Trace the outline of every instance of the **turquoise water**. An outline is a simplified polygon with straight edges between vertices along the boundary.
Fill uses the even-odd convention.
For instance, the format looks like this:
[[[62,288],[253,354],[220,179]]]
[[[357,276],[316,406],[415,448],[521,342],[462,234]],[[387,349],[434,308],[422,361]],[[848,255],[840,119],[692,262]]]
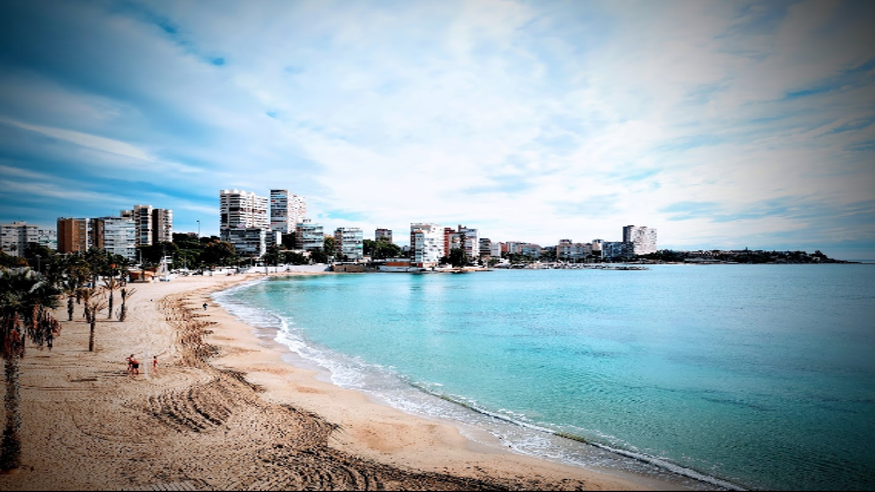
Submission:
[[[587,466],[622,469],[657,475],[669,470],[709,481],[709,486],[747,489],[870,490],[875,482],[875,366],[875,265],[656,265],[645,271],[565,270],[508,270],[459,275],[360,274],[272,278],[217,295],[216,299],[245,320],[272,333],[298,355],[329,369],[334,383],[370,392],[405,410],[459,420],[485,429],[518,451]],[[555,435],[566,434],[635,459],[617,458]]]

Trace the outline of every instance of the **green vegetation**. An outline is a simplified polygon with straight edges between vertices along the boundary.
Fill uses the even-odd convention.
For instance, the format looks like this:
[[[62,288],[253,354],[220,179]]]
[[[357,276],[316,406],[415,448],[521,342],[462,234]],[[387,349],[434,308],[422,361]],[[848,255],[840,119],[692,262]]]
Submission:
[[[811,254],[804,251],[774,251],[752,250],[745,249],[737,251],[712,250],[691,252],[685,251],[662,250],[656,253],[638,256],[638,260],[645,260],[663,262],[723,262],[753,264],[780,263],[793,264],[828,263],[847,263],[847,262],[830,258],[819,250]]]
[[[370,257],[375,260],[384,260],[390,258],[394,258],[401,257],[403,254],[401,248],[397,245],[390,242],[385,238],[381,238],[377,241],[366,239],[363,240],[363,254]]]

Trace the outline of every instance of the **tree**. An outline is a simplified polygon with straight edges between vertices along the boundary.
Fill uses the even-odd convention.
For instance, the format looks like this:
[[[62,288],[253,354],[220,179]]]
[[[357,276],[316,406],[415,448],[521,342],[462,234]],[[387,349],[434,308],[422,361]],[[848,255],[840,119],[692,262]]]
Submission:
[[[367,239],[363,240],[363,254],[369,256],[373,259],[383,259],[399,257],[402,255],[401,248],[397,245],[391,242],[386,238],[380,238],[376,241]]]
[[[84,305],[84,316],[86,320],[90,325],[89,342],[89,352],[93,351],[94,347],[94,342],[97,314],[102,310],[107,307],[107,299],[99,297],[103,293],[101,288],[80,288],[78,294]]]
[[[278,265],[281,256],[279,246],[272,244],[267,247],[266,252],[262,259],[266,265]]]
[[[310,254],[310,258],[313,263],[326,263],[328,260],[328,256],[321,248],[317,248],[312,250]]]
[[[112,319],[112,313],[114,297],[114,291],[121,289],[121,284],[120,280],[113,276],[103,277],[103,285],[104,291],[108,293],[108,310],[107,319]]]
[[[460,247],[456,248],[452,248],[448,256],[448,261],[452,266],[457,268],[466,266],[468,263],[468,258],[466,253],[464,249]]]
[[[122,301],[122,303],[118,317],[119,321],[125,321],[126,317],[127,310],[126,305],[126,300],[136,292],[136,289],[132,288],[122,288],[120,293]]]
[[[208,265],[226,265],[236,259],[237,255],[236,251],[233,245],[228,242],[216,240],[206,244],[200,258],[201,262]]]
[[[73,321],[74,309],[74,303],[77,298],[77,294],[78,290],[81,286],[81,284],[77,278],[71,276],[66,278],[61,282],[60,286],[63,296],[65,296],[67,300],[67,305],[68,321]]]
[[[288,249],[295,249],[296,237],[295,232],[291,232],[286,234],[282,234],[281,238],[282,246]]]
[[[60,333],[61,325],[52,315],[51,310],[57,307],[59,291],[45,281],[35,272],[12,273],[5,271],[0,275],[0,336],[2,343],[2,354],[5,364],[6,392],[5,396],[6,424],[0,449],[0,470],[7,471],[20,467],[21,449],[20,429],[21,425],[20,396],[20,370],[19,361],[25,354],[25,339],[29,338],[32,342],[41,347],[46,344],[51,348],[53,338]]]
[[[335,255],[336,243],[334,236],[325,236],[323,242],[323,250],[326,256],[331,256]],[[316,261],[320,263],[322,261]]]

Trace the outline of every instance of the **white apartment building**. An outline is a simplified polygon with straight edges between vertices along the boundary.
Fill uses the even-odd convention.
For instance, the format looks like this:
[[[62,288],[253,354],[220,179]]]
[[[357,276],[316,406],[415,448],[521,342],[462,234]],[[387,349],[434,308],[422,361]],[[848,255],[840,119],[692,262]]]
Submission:
[[[364,257],[363,250],[363,231],[359,228],[348,228],[342,227],[336,229],[334,234],[335,242],[335,250],[338,255],[345,255],[349,261],[356,261],[360,260]]]
[[[439,225],[430,223],[411,223],[410,230],[410,247],[413,252],[411,266],[426,268],[438,265],[442,257],[445,256],[444,245],[444,231]]]
[[[490,245],[490,257],[495,258],[501,258],[502,248],[502,246],[500,242],[492,242]]]
[[[133,220],[135,225],[136,233],[136,242],[137,246],[148,246],[165,242],[172,242],[173,219],[172,211],[168,209],[158,209],[154,208],[150,205],[135,205],[132,210],[124,210],[120,211],[120,217]]]
[[[28,225],[24,222],[15,221],[11,224],[4,224],[0,225],[0,247],[6,254],[17,257],[22,256],[28,243],[39,243],[39,228],[35,225]]]
[[[480,247],[479,234],[477,229],[465,227],[460,224],[457,229],[457,234],[464,237],[464,243],[463,247],[467,256],[470,258],[478,258],[480,255]]]
[[[633,254],[640,255],[656,253],[657,249],[657,233],[656,229],[640,226],[628,225],[623,228],[623,242],[632,243],[633,247]]]
[[[270,226],[272,230],[287,234],[294,232],[297,224],[302,223],[306,217],[307,210],[306,205],[306,201],[304,197],[289,193],[288,190],[276,189],[270,190]]]
[[[259,228],[267,230],[270,226],[270,221],[268,213],[269,207],[269,201],[267,197],[259,196],[254,193],[234,189],[234,190],[220,190],[220,230],[227,229]]]
[[[312,251],[312,250],[324,248],[324,231],[322,225],[313,223],[308,219],[303,219],[302,222],[296,225],[295,243],[297,249]],[[325,252],[330,255],[333,252]]]
[[[132,261],[136,261],[137,257],[137,247],[138,233],[136,221],[128,217],[113,217],[109,216],[92,219],[92,244],[99,249],[122,256]]]
[[[154,209],[153,212],[152,219],[153,239],[154,243],[171,242],[173,241],[173,215],[172,210],[166,209]]]

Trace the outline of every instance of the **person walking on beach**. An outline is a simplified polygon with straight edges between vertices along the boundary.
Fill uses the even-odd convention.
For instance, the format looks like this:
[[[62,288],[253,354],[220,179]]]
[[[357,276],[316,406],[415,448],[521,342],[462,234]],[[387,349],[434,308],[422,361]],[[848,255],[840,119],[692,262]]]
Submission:
[[[152,370],[153,374],[157,374],[158,372],[158,364],[157,355],[155,356],[153,356],[152,365]]]
[[[130,373],[135,376],[140,374],[139,373],[139,362],[136,358],[135,359],[133,353],[130,358]]]
[[[126,372],[129,374],[132,374],[133,364],[134,354],[131,354],[130,356],[126,358],[127,364],[127,368]]]
[[[206,310],[207,310],[208,304],[205,302],[203,305],[203,309]]]

